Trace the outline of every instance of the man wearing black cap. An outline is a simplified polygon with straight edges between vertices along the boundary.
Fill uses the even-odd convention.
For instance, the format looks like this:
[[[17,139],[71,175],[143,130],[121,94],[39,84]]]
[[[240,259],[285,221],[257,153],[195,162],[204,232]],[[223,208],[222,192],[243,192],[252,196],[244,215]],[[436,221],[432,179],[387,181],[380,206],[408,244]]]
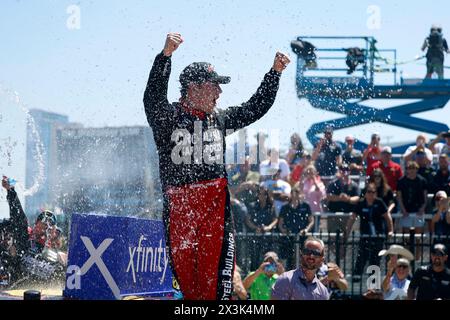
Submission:
[[[435,244],[431,249],[431,265],[419,268],[415,273],[410,283],[408,290],[408,300],[434,300],[441,299],[446,300],[450,299],[450,270],[446,266],[446,262],[448,258],[447,248],[442,244]]]
[[[168,33],[163,51],[156,56],[144,95],[144,103],[147,119],[152,129],[159,156],[160,174],[164,197],[164,220],[172,270],[186,299],[230,299],[232,292],[232,280],[235,256],[235,243],[229,201],[226,172],[224,163],[225,135],[242,128],[260,119],[274,103],[281,74],[289,62],[289,58],[281,53],[277,53],[272,67],[251,99],[240,107],[231,107],[223,111],[215,111],[216,103],[222,91],[219,85],[228,83],[231,78],[218,75],[211,64],[204,62],[195,62],[186,67],[180,75],[181,97],[178,103],[169,103],[167,99],[168,82],[170,74],[172,54],[184,40],[179,33]]]

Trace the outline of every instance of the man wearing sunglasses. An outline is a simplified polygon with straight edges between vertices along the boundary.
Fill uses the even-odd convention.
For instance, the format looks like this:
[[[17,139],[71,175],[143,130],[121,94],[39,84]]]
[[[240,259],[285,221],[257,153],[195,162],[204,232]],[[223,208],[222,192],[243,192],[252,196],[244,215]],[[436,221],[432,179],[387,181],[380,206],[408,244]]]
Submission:
[[[406,175],[400,179],[398,183],[397,198],[403,217],[399,219],[403,234],[404,233],[408,233],[410,228],[415,228],[415,233],[419,234],[424,232],[424,224],[425,226],[424,214],[427,202],[427,182],[423,177],[418,174],[419,165],[413,161],[408,161],[406,168]],[[412,217],[411,214],[415,214],[415,217]]]
[[[407,259],[403,258],[397,258],[397,256],[390,257],[387,267],[387,272],[385,277],[382,283],[382,288],[384,295],[384,300],[403,300],[407,299],[407,291],[409,287],[410,281],[408,278],[410,270],[410,263]]]
[[[446,300],[450,299],[450,270],[445,265],[448,258],[447,248],[442,244],[435,244],[431,249],[431,265],[421,267],[415,272],[408,289],[408,300]]]
[[[324,259],[324,245],[322,241],[316,238],[310,237],[304,243],[304,247],[301,254],[300,266],[296,269],[286,272],[279,276],[272,288],[271,300],[329,300],[330,294],[326,286],[321,282],[317,276],[318,269],[322,266]]]
[[[351,217],[348,222],[344,235],[344,240],[346,241],[352,229],[354,222],[359,217],[361,221],[360,224],[360,233],[362,237],[360,240],[358,253],[353,274],[354,274],[354,280],[360,279],[362,275],[367,261],[371,265],[379,265],[379,259],[378,252],[382,249],[383,239],[386,235],[392,236],[393,232],[393,225],[392,218],[385,203],[381,199],[377,197],[377,189],[375,183],[369,183],[366,190],[364,198],[359,201]]]
[[[339,168],[339,175],[336,180],[329,184],[326,191],[327,195],[326,198],[328,211],[333,212],[342,212],[349,213],[354,211],[355,204],[359,201],[360,191],[359,186],[350,178],[350,169],[346,164],[342,164]],[[338,230],[344,230],[347,223],[347,217],[341,216],[331,216],[327,218],[328,232],[335,232]]]

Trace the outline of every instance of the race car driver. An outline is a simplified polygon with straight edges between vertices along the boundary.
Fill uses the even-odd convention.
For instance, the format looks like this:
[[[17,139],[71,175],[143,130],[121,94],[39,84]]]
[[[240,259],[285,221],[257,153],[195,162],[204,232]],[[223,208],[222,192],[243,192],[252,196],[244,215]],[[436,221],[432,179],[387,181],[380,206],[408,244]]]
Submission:
[[[230,208],[224,157],[226,134],[244,127],[260,119],[273,105],[278,89],[281,73],[290,62],[289,57],[277,51],[272,67],[253,96],[239,107],[230,107],[223,111],[215,110],[217,100],[222,92],[220,85],[230,83],[230,78],[218,75],[211,64],[204,62],[195,62],[187,66],[180,75],[181,95],[179,102],[169,103],[167,97],[168,84],[171,68],[171,56],[184,40],[179,33],[168,33],[164,48],[156,57],[148,81],[143,100],[147,119],[152,129],[159,156],[160,175],[164,196],[164,209],[163,218],[165,223],[167,243],[169,247],[171,267],[186,300],[230,300],[233,291],[232,284],[235,260],[235,242]]]

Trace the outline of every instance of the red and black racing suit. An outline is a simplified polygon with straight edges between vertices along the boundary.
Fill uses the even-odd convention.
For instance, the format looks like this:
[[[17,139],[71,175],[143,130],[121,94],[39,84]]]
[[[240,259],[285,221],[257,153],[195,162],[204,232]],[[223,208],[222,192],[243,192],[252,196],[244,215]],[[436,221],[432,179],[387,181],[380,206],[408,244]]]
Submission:
[[[169,103],[167,99],[168,82],[171,69],[171,58],[160,53],[155,59],[144,95],[144,103],[147,119],[152,129],[159,156],[160,177],[164,196],[164,209],[163,216],[171,266],[185,299],[218,300],[229,300],[233,290],[232,284],[235,259],[235,245],[233,223],[231,215],[224,157],[225,145],[225,136],[233,131],[244,127],[261,118],[273,105],[279,85],[280,74],[272,69],[265,76],[259,88],[249,101],[238,107],[231,107],[223,111],[218,111],[208,115],[185,107],[179,103]]]

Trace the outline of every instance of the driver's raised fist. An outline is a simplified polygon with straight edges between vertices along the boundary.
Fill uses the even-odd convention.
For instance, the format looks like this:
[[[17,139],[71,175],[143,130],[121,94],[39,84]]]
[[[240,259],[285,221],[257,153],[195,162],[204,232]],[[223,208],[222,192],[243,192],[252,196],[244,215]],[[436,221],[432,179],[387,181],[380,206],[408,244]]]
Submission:
[[[166,56],[171,56],[172,54],[179,46],[183,41],[183,39],[179,33],[168,33],[166,39],[165,45],[163,50],[163,54]]]

